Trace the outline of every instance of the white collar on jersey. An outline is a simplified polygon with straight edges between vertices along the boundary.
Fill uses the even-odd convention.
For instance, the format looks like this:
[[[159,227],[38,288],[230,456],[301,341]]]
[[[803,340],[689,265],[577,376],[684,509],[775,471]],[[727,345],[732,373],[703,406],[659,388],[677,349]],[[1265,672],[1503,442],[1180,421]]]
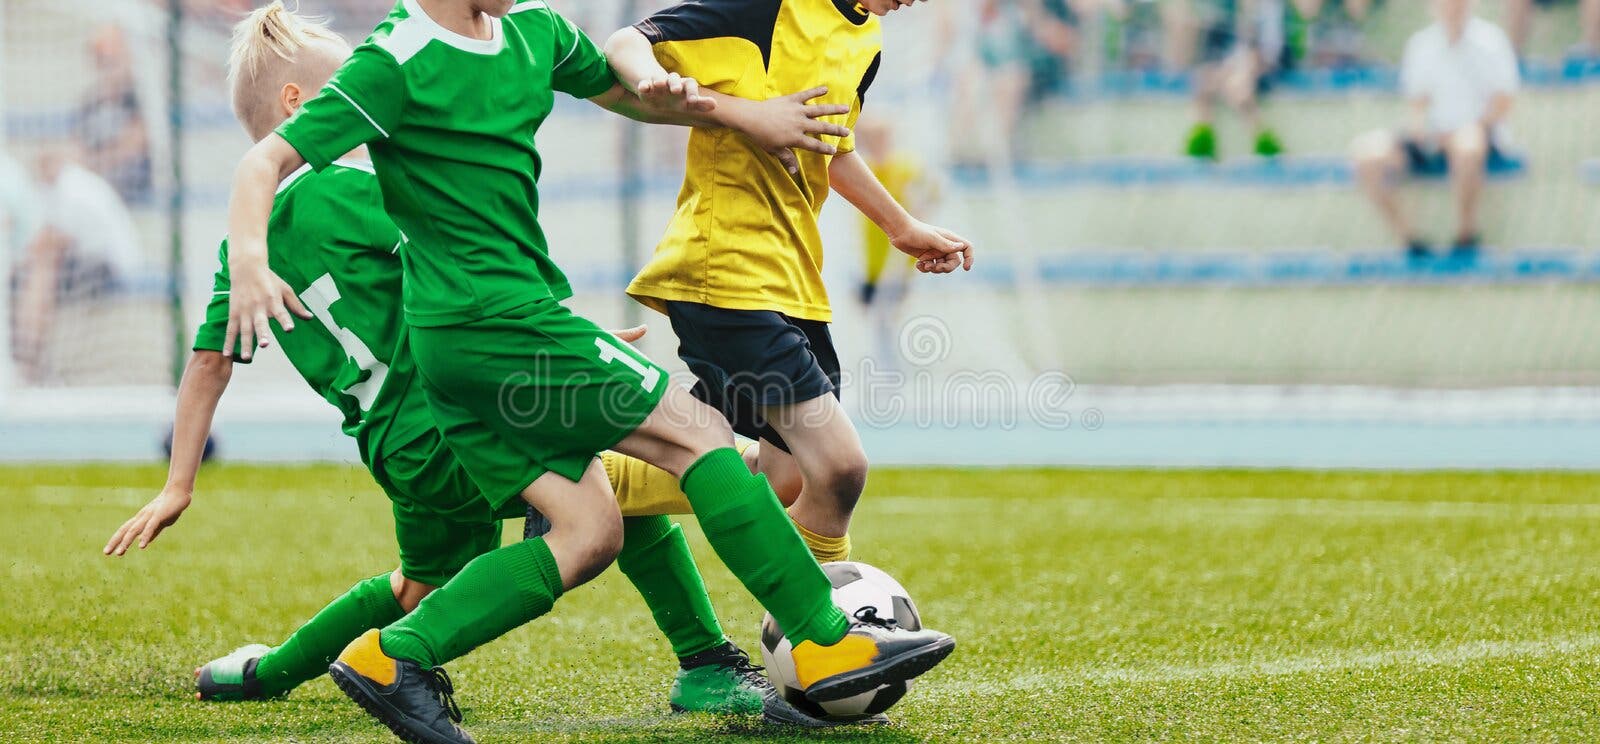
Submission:
[[[402,0],[409,17],[401,23],[410,22],[418,24],[431,37],[466,52],[487,55],[497,54],[503,47],[502,19],[490,16],[489,21],[491,33],[491,39],[481,40],[455,33],[444,27],[428,15],[417,0]]]

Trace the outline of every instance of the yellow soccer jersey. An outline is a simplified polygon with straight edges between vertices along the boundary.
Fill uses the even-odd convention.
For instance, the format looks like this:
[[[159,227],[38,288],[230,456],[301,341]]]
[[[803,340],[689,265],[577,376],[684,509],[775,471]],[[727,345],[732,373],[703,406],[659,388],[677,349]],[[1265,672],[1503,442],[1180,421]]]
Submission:
[[[687,301],[733,310],[772,310],[795,318],[828,322],[833,317],[822,278],[823,248],[817,219],[829,191],[829,156],[799,152],[800,174],[791,176],[777,160],[734,131],[696,129],[690,135],[686,173],[673,220],[652,258],[628,288],[629,295],[661,312],[665,301]],[[817,103],[851,105],[845,126],[853,127],[880,62],[881,32],[878,20],[851,0],[688,0],[658,13],[634,26],[652,42],[657,59],[669,70],[697,79],[703,87],[748,99],[769,99],[827,84],[830,93]],[[853,137],[836,142],[841,153],[854,150]]]

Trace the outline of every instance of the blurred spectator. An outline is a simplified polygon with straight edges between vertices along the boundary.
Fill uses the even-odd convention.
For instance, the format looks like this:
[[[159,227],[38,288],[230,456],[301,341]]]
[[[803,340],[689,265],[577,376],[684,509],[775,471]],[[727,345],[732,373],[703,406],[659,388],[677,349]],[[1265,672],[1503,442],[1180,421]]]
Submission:
[[[38,227],[39,213],[30,178],[26,170],[4,151],[0,151],[0,235],[5,237],[1,245],[6,251],[0,258],[0,266],[10,266],[30,242]]]
[[[56,149],[40,155],[36,164],[39,210],[43,225],[28,243],[12,278],[15,298],[13,348],[23,379],[38,378],[57,307],[62,301],[93,299],[113,290],[142,261],[134,221],[110,182],[72,161]]]
[[[1073,57],[1079,53],[1081,42],[1079,33],[1080,17],[1086,12],[1094,12],[1100,4],[1099,0],[1027,0],[1021,4],[1029,35],[1026,46],[1030,69],[1030,97],[1037,99],[1049,94],[1063,90],[1070,74],[1070,67]]]
[[[898,360],[896,330],[914,269],[914,259],[892,248],[888,236],[872,221],[863,215],[860,219],[864,262],[860,298],[865,309],[872,338],[872,348],[878,362],[893,370]],[[894,129],[884,120],[873,118],[859,121],[856,130],[860,152],[875,175],[896,200],[914,214],[929,214],[936,207],[937,189],[917,155],[897,145]]]
[[[1423,258],[1432,252],[1415,232],[1399,204],[1394,177],[1404,170],[1416,175],[1448,175],[1455,193],[1458,223],[1452,251],[1457,257],[1472,258],[1479,248],[1477,209],[1487,171],[1511,166],[1505,123],[1520,81],[1514,50],[1505,32],[1491,22],[1472,16],[1471,0],[1433,0],[1436,22],[1411,37],[1406,46],[1401,72],[1401,88],[1411,107],[1411,119],[1400,133],[1382,130],[1363,134],[1352,146],[1359,182],[1412,257]]]
[[[1124,69],[1153,71],[1163,69],[1172,57],[1167,42],[1168,36],[1163,18],[1162,6],[1155,0],[1108,0],[1104,4],[1109,14],[1108,59],[1119,60]]]
[[[1519,58],[1525,56],[1531,34],[1535,6],[1546,7],[1558,4],[1579,4],[1579,22],[1581,38],[1569,52],[1569,57],[1592,58],[1600,55],[1600,0],[1506,0],[1505,15],[1506,30],[1511,39]]]
[[[978,0],[978,14],[976,32],[979,58],[983,81],[980,85],[993,107],[996,129],[1006,147],[1006,155],[1014,158],[1018,143],[1015,137],[1030,84],[1031,69],[1029,55],[1031,35],[1024,6],[1025,0]]]
[[[95,78],[81,111],[77,134],[89,166],[112,184],[124,202],[135,204],[148,204],[152,195],[152,164],[149,137],[133,73],[134,61],[130,55],[125,36],[119,27],[109,25],[98,28],[91,40],[90,49],[94,64]]]
[[[1185,149],[1188,156],[1210,160],[1218,159],[1219,151],[1213,121],[1217,102],[1224,102],[1242,116],[1254,135],[1254,153],[1263,156],[1275,156],[1282,152],[1282,144],[1276,133],[1263,124],[1259,109],[1258,94],[1266,77],[1283,68],[1290,61],[1286,35],[1287,7],[1284,0],[1191,0],[1185,15],[1178,17],[1178,22],[1197,35],[1199,64],[1194,75],[1196,123],[1187,137]]]
[[[1320,68],[1333,68],[1354,66],[1364,63],[1365,41],[1363,26],[1371,13],[1374,0],[1293,0],[1303,39],[1299,42],[1303,58],[1312,66]]]

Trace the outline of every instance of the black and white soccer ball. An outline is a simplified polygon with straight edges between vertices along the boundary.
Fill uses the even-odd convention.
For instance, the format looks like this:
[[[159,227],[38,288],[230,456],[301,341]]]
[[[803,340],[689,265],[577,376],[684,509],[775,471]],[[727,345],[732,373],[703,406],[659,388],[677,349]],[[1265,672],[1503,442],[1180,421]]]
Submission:
[[[797,680],[791,653],[792,646],[773,617],[768,613],[763,620],[761,630],[761,650],[770,681],[789,703],[808,715],[825,720],[839,722],[857,721],[885,712],[905,696],[911,685],[910,681],[880,687],[851,697],[819,704],[806,698]],[[918,611],[911,597],[899,582],[881,570],[865,563],[844,561],[821,564],[831,582],[833,600],[846,614],[852,616],[865,607],[874,607],[878,617],[894,619],[901,628],[920,630],[922,625]]]

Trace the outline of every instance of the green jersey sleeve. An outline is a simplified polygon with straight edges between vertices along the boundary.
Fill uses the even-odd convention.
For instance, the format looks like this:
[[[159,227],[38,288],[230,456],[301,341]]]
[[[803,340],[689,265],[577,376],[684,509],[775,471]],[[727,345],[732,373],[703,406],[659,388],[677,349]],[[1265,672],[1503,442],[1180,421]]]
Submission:
[[[553,9],[549,11],[554,25],[555,57],[558,61],[552,70],[551,88],[578,98],[587,99],[604,93],[616,83],[616,78],[604,54],[587,35]]]
[[[297,113],[277,128],[277,134],[289,142],[314,169],[320,171],[336,159],[363,144],[387,138],[399,126],[406,96],[404,76],[393,56],[378,46],[369,43],[358,47],[318,95],[305,103]]]
[[[224,239],[219,250],[219,267],[214,276],[213,291],[206,307],[204,319],[196,333],[192,349],[196,351],[222,352],[229,318],[229,302],[231,283],[228,265],[228,243]],[[236,349],[232,355],[236,361],[241,361]]]

